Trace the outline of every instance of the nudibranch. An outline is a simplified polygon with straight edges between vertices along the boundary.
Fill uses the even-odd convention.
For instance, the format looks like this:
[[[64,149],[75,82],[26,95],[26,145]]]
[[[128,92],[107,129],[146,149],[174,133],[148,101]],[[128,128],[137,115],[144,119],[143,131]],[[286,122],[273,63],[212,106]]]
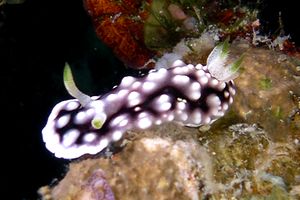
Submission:
[[[206,66],[199,65],[186,64],[181,60],[174,61],[168,69],[163,68],[151,71],[147,74],[141,77],[137,78],[129,76],[123,78],[120,84],[104,95],[90,97],[80,92],[74,83],[70,68],[66,65],[64,73],[65,86],[71,95],[76,98],[58,103],[53,109],[48,119],[46,126],[42,131],[43,139],[46,145],[47,149],[54,153],[56,157],[70,159],[79,157],[85,154],[97,154],[110,144],[122,139],[127,130],[134,129],[146,129],[154,125],[159,125],[163,123],[173,121],[188,126],[197,127],[204,124],[210,124],[225,114],[233,100],[236,91],[232,79],[236,77],[241,60],[240,58],[230,65],[225,65],[228,55],[227,51],[228,43],[223,44],[216,46],[208,57]]]

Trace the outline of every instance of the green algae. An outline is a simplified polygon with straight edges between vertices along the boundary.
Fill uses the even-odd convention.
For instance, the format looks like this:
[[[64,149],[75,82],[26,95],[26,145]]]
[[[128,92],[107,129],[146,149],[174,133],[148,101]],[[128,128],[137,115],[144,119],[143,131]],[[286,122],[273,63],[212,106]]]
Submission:
[[[176,44],[183,38],[198,38],[205,31],[212,30],[226,36],[231,35],[235,35],[252,31],[252,29],[246,30],[245,27],[249,26],[253,21],[257,20],[257,10],[248,8],[234,1],[230,2],[221,2],[218,4],[213,4],[209,1],[203,0],[204,1],[186,0],[169,0],[171,1],[163,0],[154,0],[144,8],[150,13],[144,24],[144,41],[147,47],[148,48],[154,50],[165,50],[172,47]],[[178,13],[181,13],[181,16],[177,18]],[[177,9],[170,9],[175,6]]]
[[[260,88],[263,90],[267,90],[272,88],[272,80],[270,78],[266,77],[265,77],[261,79],[259,83]]]

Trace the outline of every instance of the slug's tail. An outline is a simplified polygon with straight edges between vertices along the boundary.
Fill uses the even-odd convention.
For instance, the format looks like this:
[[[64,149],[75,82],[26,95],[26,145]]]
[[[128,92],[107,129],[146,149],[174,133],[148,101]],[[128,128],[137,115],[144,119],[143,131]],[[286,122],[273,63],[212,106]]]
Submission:
[[[229,53],[229,39],[227,39],[222,43],[221,43],[214,48],[210,54],[207,59],[207,67],[212,76],[213,76],[219,80],[225,82],[227,82],[234,79],[239,75],[241,67],[241,64],[244,56],[243,55],[239,57],[236,61],[229,65],[226,65]]]

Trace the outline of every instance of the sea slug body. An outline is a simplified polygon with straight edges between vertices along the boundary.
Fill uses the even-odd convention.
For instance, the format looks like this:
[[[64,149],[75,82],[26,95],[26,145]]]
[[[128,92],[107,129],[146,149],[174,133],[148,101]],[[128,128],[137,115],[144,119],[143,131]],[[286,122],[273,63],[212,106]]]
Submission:
[[[111,143],[120,140],[128,129],[146,129],[154,125],[158,125],[169,121],[173,121],[183,125],[196,127],[205,124],[210,124],[225,114],[233,100],[235,93],[234,85],[232,80],[226,81],[221,81],[211,75],[208,69],[209,66],[203,66],[199,64],[195,66],[190,64],[186,65],[182,62],[173,62],[181,64],[178,66],[173,66],[168,69],[153,70],[143,77],[137,78],[128,76],[123,78],[120,84],[108,93],[101,96],[91,97],[90,101],[83,106],[80,101],[76,99],[64,101],[57,104],[52,111],[49,117],[46,125],[42,132],[46,147],[58,157],[66,158],[70,159],[79,157],[85,154],[95,154],[101,151]]]

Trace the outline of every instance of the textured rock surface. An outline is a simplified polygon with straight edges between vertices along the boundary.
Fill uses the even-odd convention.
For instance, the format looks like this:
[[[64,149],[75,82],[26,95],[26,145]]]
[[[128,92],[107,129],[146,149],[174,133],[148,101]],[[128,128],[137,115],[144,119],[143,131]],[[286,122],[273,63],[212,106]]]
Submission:
[[[244,47],[232,49],[232,52],[245,52],[244,69],[246,70],[235,80],[238,92],[235,101],[234,107],[232,110],[234,114],[239,116],[241,120],[250,123],[256,123],[261,125],[268,133],[273,138],[284,140],[298,132],[298,138],[300,132],[299,115],[294,114],[299,110],[300,92],[300,71],[299,67],[300,61],[281,53],[265,49]]]
[[[87,158],[72,162],[64,179],[53,187],[44,187],[39,190],[44,199],[168,199],[300,199],[300,119],[299,115],[300,77],[299,60],[271,50],[249,47],[248,44],[239,43],[232,46],[232,57],[245,51],[245,56],[243,64],[244,71],[235,81],[237,88],[237,95],[229,112],[221,119],[214,123],[211,127],[189,128],[173,124],[162,125],[143,132],[133,131],[129,133],[124,149],[108,158]]]

